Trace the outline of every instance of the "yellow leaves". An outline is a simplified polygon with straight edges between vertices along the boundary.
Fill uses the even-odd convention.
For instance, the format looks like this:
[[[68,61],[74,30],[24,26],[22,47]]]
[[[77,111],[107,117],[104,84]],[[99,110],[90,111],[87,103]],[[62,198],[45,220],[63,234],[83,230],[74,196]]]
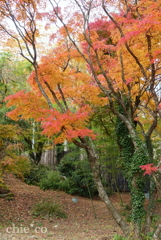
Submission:
[[[85,83],[85,84],[80,86],[80,88],[78,88],[77,95],[75,99],[76,99],[76,101],[82,104],[87,104],[87,103],[93,106],[103,106],[107,103],[107,99],[102,97],[102,99],[99,95],[100,93],[100,89],[95,85],[91,83]],[[74,92],[73,93],[74,95]]]
[[[55,103],[52,95],[50,89],[43,83],[47,82],[52,90],[56,95],[59,100],[62,100],[62,97],[58,89],[58,85],[61,86],[62,91],[67,101],[72,101],[74,105],[81,104],[80,105],[88,103],[98,105],[103,105],[105,101],[99,97],[100,90],[96,85],[92,83],[90,75],[86,71],[84,62],[81,57],[77,54],[75,50],[71,50],[69,51],[61,48],[64,46],[55,48],[53,52],[47,56],[42,58],[38,69],[39,79],[45,90],[50,98]],[[29,82],[34,86],[34,92],[37,87],[34,80],[35,76],[33,72],[30,77]],[[15,115],[18,113],[13,113]]]
[[[12,156],[13,153],[19,151],[17,152],[21,152],[25,149],[22,147],[25,147],[21,144],[23,143],[16,142],[18,143],[10,144],[9,145],[5,147],[5,150],[7,154],[11,154]]]
[[[7,155],[9,156],[6,156],[2,159],[0,161],[0,172],[2,172],[3,173],[4,171],[11,172],[17,175],[18,177],[23,178],[24,174],[28,173],[30,170],[30,162],[28,158],[24,156],[15,156],[15,158],[12,158],[14,157]]]
[[[16,161],[16,160],[8,156],[6,156],[3,158],[4,159],[0,161],[0,164],[4,167],[8,166],[10,169],[10,166],[14,166]]]
[[[147,91],[148,92],[144,92],[144,93],[141,97],[141,99],[142,103],[146,104],[148,107],[152,112],[156,110],[157,107],[155,102],[154,99],[151,94]]]
[[[0,141],[2,141],[2,139],[8,139],[17,140],[18,138],[19,133],[20,135],[20,130],[16,125],[12,126],[14,125],[4,125],[0,124]],[[2,142],[1,143],[2,145]]]
[[[20,134],[23,132],[15,125],[4,125],[0,124],[0,178],[5,171],[9,171],[18,175],[22,177],[24,173],[28,171],[30,168],[30,163],[27,157],[21,156],[17,156],[23,151],[23,147],[22,144],[17,141],[20,139]],[[11,143],[14,141],[14,144]],[[0,180],[1,182],[1,178]]]

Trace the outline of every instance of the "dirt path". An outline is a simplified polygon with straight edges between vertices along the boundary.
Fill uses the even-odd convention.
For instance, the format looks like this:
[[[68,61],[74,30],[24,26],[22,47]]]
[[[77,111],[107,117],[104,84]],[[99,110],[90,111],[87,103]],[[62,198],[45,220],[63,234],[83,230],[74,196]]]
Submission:
[[[82,240],[102,240],[111,239],[116,234],[121,234],[121,231],[116,224],[109,213],[104,204],[99,198],[93,200],[93,207],[91,200],[83,197],[78,197],[78,203],[71,202],[73,197],[63,192],[50,190],[44,191],[35,186],[30,186],[10,175],[4,179],[10,187],[10,189],[14,196],[13,200],[0,199],[0,240],[21,240],[36,239],[41,240],[45,239],[50,240]],[[42,218],[34,217],[31,213],[32,205],[43,199],[49,199],[49,198],[62,204],[63,204],[67,217],[66,219],[54,219],[51,221]],[[117,194],[115,194],[111,197],[114,202],[114,204],[120,211],[121,209],[119,198]],[[128,194],[123,194],[122,197],[128,204],[129,198]]]

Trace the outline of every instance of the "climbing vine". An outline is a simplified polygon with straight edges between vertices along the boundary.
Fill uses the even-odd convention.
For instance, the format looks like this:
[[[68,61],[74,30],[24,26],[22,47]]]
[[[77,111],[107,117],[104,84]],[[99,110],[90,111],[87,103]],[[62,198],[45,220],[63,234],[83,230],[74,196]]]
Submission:
[[[130,188],[131,194],[131,203],[132,205],[131,220],[135,223],[140,227],[143,220],[146,214],[144,207],[144,202],[145,198],[144,193],[145,178],[143,176],[141,168],[140,170],[140,165],[143,165],[149,163],[149,151],[148,153],[146,142],[141,139],[137,135],[137,139],[134,139],[136,144],[135,148],[132,140],[127,127],[126,127],[125,123],[118,118],[116,120],[116,126],[117,142],[119,146],[120,150],[120,156],[122,160],[123,167],[126,179],[127,179]],[[124,114],[121,106],[119,106],[119,112],[123,114]],[[133,124],[134,128],[136,128],[136,124],[134,122]]]

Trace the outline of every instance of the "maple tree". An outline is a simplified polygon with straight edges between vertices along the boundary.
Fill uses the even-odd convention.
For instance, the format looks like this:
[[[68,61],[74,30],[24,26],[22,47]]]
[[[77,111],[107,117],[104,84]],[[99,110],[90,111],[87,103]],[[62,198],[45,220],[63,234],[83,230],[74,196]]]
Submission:
[[[33,91],[27,92],[22,91],[5,99],[9,101],[8,106],[15,104],[16,108],[7,115],[15,119],[34,119],[42,122],[43,133],[50,137],[54,137],[56,144],[66,139],[85,149],[93,172],[94,180],[100,196],[118,224],[122,229],[126,236],[131,236],[135,239],[142,239],[141,232],[147,235],[151,226],[151,216],[153,209],[145,214],[144,203],[144,194],[142,188],[143,181],[140,166],[149,164],[154,162],[152,139],[154,131],[157,127],[158,119],[161,115],[160,82],[160,37],[161,29],[160,2],[151,0],[129,1],[73,1],[76,7],[76,12],[68,12],[62,14],[58,4],[55,0],[49,0],[53,11],[40,14],[38,10],[39,3],[44,4],[44,1],[38,1],[36,5],[33,1],[12,1],[14,5],[19,4],[20,10],[17,14],[11,14],[11,5],[9,1],[1,1],[1,12],[2,16],[11,17],[21,38],[26,45],[29,57],[25,53],[18,37],[12,34],[5,25],[1,25],[2,29],[17,41],[22,55],[34,65],[34,70],[29,79]],[[90,122],[95,111],[102,107],[106,107],[107,113],[112,112],[117,119],[117,126],[118,144],[121,150],[121,157],[124,163],[125,172],[131,188],[132,202],[132,218],[134,230],[134,236],[129,225],[115,209],[107,195],[101,182],[99,168],[99,157],[92,141],[97,137],[89,127]],[[45,19],[50,24],[55,24],[58,19],[62,25],[58,32],[51,37],[57,44],[54,50],[48,55],[42,58],[39,65],[37,61],[36,37],[37,32],[36,21],[37,16]],[[160,228],[159,224],[156,232],[154,230],[154,239],[158,239]],[[115,6],[116,10],[112,13],[111,3]],[[154,192],[150,201],[154,201]],[[24,25],[18,25],[21,21]]]

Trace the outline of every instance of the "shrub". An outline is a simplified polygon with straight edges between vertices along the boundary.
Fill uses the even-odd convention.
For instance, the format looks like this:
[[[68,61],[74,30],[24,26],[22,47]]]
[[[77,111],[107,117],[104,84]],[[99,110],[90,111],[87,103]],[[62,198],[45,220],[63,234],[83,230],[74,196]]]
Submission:
[[[42,179],[40,182],[40,188],[44,190],[49,189],[50,189],[57,190],[55,189],[61,190],[67,192],[68,192],[70,187],[69,183],[69,179],[66,178],[60,175],[61,174],[57,171],[52,171],[48,172],[48,173],[47,177]]]
[[[44,164],[36,165],[33,163],[32,162],[31,167],[29,173],[25,174],[25,179],[24,179],[27,184],[32,185],[39,185],[39,184],[41,180],[41,179],[45,179],[46,178],[49,171],[51,171],[51,168],[48,166],[42,165]]]
[[[97,193],[96,188],[94,184],[91,172],[89,168],[86,168],[86,170],[84,170],[81,168],[79,169],[78,167],[73,173],[70,179],[70,189],[68,193],[72,195],[77,195],[87,197],[92,197]]]
[[[66,218],[67,216],[63,209],[62,205],[59,204],[59,203],[47,200],[48,201],[44,200],[34,205],[32,213],[34,215],[42,217],[46,217],[50,219],[51,218]]]
[[[74,160],[73,162],[73,160],[64,158],[60,163],[58,167],[57,168],[59,172],[63,175],[67,177],[71,177],[73,173],[76,169],[76,165]]]
[[[87,162],[83,161],[75,162],[71,161],[71,164],[69,160],[67,162],[63,160],[59,166],[57,171],[52,171],[48,172],[48,175],[40,181],[40,188],[44,190],[47,189],[52,189],[56,190],[56,189],[64,191],[72,195],[76,195],[88,197],[92,197],[97,193],[96,188],[93,181],[91,170]],[[72,166],[72,168],[69,167]]]
[[[10,172],[14,174],[17,177],[24,180],[25,173],[26,174],[28,174],[30,170],[30,166],[31,167],[29,159],[27,157],[20,155],[19,157],[18,155],[16,156],[13,155],[13,156],[6,155],[0,162],[0,182],[5,171],[6,172]],[[13,158],[14,157],[16,158]]]
[[[44,178],[40,180],[40,188],[44,190],[49,189],[58,189],[58,184],[60,180],[60,173],[57,171],[51,171],[49,172],[48,172],[47,176]]]
[[[16,176],[16,177],[20,178],[24,180],[24,176],[27,174],[29,174],[31,168],[31,164],[29,159],[27,157],[23,156],[19,156],[18,155],[17,160],[15,163],[15,172],[13,170],[13,174],[14,172]]]

